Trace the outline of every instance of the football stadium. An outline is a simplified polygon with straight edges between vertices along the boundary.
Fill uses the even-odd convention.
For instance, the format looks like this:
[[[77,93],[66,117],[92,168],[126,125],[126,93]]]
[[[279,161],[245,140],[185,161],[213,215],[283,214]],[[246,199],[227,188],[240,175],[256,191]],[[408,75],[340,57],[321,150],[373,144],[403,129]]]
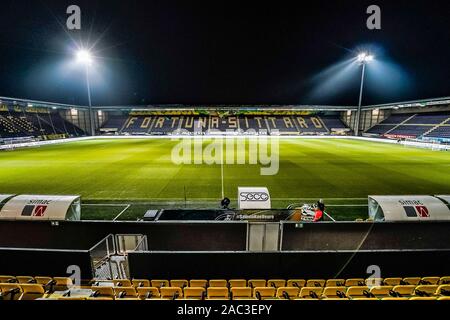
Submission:
[[[358,103],[280,103],[138,103],[125,104],[91,103],[90,71],[97,58],[89,50],[81,49],[73,54],[86,73],[88,104],[0,96],[0,300],[95,300],[152,301],[171,300],[203,304],[216,299],[224,303],[269,304],[275,301],[354,300],[450,300],[450,97],[398,100],[386,103],[367,103],[363,100],[365,75],[373,72],[378,57],[369,50],[357,51],[349,65],[360,73]],[[270,309],[259,308],[256,313],[270,316]]]

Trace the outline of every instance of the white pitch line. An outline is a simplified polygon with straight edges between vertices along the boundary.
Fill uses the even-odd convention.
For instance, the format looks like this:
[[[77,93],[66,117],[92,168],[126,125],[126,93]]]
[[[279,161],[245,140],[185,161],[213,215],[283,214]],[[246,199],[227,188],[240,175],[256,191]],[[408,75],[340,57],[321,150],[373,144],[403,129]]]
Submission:
[[[116,221],[125,211],[129,209],[130,206],[131,208],[131,206],[129,203],[112,221]]]

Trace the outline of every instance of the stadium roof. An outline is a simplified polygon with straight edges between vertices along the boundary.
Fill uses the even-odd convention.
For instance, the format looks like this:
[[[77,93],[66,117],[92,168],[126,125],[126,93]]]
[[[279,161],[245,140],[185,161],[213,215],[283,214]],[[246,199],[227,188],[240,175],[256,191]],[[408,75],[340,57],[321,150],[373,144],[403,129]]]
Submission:
[[[189,110],[198,109],[221,110],[268,110],[272,109],[281,110],[321,111],[341,111],[356,110],[357,106],[310,105],[237,105],[193,105],[171,104],[153,104],[144,106],[132,106],[126,105],[120,106],[93,106],[94,110],[115,111],[129,110],[138,111],[148,111],[166,109]],[[450,97],[443,97],[437,98],[410,101],[373,105],[363,106],[361,110],[384,109],[393,109],[410,108],[440,106],[450,106]],[[0,97],[0,104],[28,107],[41,107],[59,109],[69,109],[74,108],[83,109],[87,109],[87,106],[73,105],[16,98]]]

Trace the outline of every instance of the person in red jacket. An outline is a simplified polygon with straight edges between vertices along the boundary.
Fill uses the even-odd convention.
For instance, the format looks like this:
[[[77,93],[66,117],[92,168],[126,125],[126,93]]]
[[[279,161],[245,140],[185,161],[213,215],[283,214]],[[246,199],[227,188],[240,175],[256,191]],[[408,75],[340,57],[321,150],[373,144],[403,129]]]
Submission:
[[[315,215],[313,221],[313,222],[317,222],[325,220],[324,219],[325,206],[323,201],[324,200],[320,199],[317,204],[317,207],[315,211]]]

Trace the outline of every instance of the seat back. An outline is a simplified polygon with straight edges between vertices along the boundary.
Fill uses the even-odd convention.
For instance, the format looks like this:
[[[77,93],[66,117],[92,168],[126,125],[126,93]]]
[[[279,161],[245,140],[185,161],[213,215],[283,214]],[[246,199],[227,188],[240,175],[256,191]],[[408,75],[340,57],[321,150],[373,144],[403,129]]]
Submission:
[[[304,279],[289,279],[287,282],[286,286],[289,287],[296,287],[301,288],[305,286],[306,284],[306,280]]]
[[[131,287],[116,287],[114,288],[114,292],[116,299],[121,299],[134,298],[138,297],[138,294],[135,288],[130,286]]]
[[[325,286],[328,287],[336,287],[345,286],[345,279],[328,279],[326,282]]]
[[[16,278],[13,276],[4,275],[0,276],[0,284],[5,283],[14,283],[16,282]]]
[[[443,296],[450,296],[450,284],[445,284],[443,285],[439,285],[437,291],[436,289],[436,294]]]
[[[392,290],[396,293],[401,296],[412,296],[416,287],[417,286],[411,285],[396,285]]]
[[[110,298],[114,298],[114,291],[113,287],[105,286],[92,286],[91,289],[93,292],[92,297],[95,298],[99,298],[103,297]]]
[[[138,287],[136,288],[138,296],[141,299],[159,299],[160,297],[160,293],[158,288],[154,287]]]
[[[17,283],[21,284],[34,283],[36,282],[34,278],[30,276],[18,276],[16,277]]]
[[[420,282],[420,284],[427,285],[435,285],[439,283],[440,279],[440,277],[423,277]]]
[[[345,287],[341,287],[343,286],[339,287],[325,287],[323,292],[322,295],[327,298],[346,298],[345,289]]]
[[[322,279],[309,279],[306,283],[306,287],[324,287],[326,282],[326,280]]]
[[[260,300],[266,299],[269,298],[274,298],[276,293],[276,291],[277,289],[273,287],[255,287],[254,290],[254,297],[259,299]]]
[[[252,296],[252,288],[248,287],[231,287],[230,292],[231,290],[232,299],[236,299],[251,298]]]
[[[370,288],[370,293],[374,295],[375,297],[380,298],[392,296],[391,295],[390,293],[394,287],[392,286],[376,286],[378,287],[374,287]]]
[[[131,281],[128,279],[114,279],[113,282],[114,286],[117,287],[131,287],[132,285]]]
[[[302,287],[300,291],[299,297],[305,299],[319,299],[322,294],[323,290],[323,288],[321,287]]]
[[[366,284],[366,279],[360,278],[348,278],[350,279],[346,279],[345,284],[346,287],[357,286],[365,286]]]
[[[273,288],[285,287],[286,285],[286,280],[280,279],[269,279],[267,282],[267,287],[275,287]]]
[[[439,281],[439,284],[442,285],[446,284],[450,284],[450,276],[443,276],[445,277],[441,277]]]
[[[155,279],[151,280],[151,287],[155,287],[159,288],[166,287],[170,287],[169,281],[168,280],[160,279]]]
[[[247,287],[247,280],[243,279],[231,279],[230,281],[229,279],[229,284],[230,288],[237,287]]]
[[[204,279],[193,279],[195,280],[190,280],[189,285],[191,287],[202,287],[206,288],[208,285],[208,281]]]
[[[133,279],[132,281],[132,285],[137,288],[138,287],[151,287],[151,284],[149,280],[145,279]]]
[[[416,285],[416,286],[420,284],[421,278],[419,277],[406,277],[402,279],[402,284],[409,285]]]
[[[260,287],[266,287],[267,281],[263,279],[250,279],[248,282],[248,286],[253,288]]]
[[[191,299],[202,300],[205,298],[206,290],[205,288],[201,287],[185,287],[184,290],[184,298],[187,299]]]
[[[300,288],[294,287],[279,287],[276,294],[277,298],[282,299],[293,299],[297,298],[300,292]]]
[[[370,292],[370,288],[367,286],[354,286],[348,288],[346,293],[347,297],[352,298],[371,298],[372,296]]]
[[[228,287],[228,281],[223,279],[212,279],[214,280],[209,280],[209,287]]]
[[[38,284],[21,284],[20,286],[21,288],[23,293],[20,299],[21,300],[33,300],[44,297],[45,292],[44,288],[42,285]]]
[[[188,287],[189,283],[188,280],[182,279],[177,279],[175,280],[171,280],[170,282],[170,286],[173,287],[179,287],[183,289],[183,288]]]
[[[19,284],[13,283],[3,283],[1,284],[0,285],[0,296],[2,300],[19,300],[22,294],[22,290]]]
[[[227,287],[209,287],[207,290],[207,298],[209,299],[213,299],[228,300],[229,298],[229,291]]]
[[[415,287],[414,294],[416,296],[432,296],[436,294],[439,287],[438,285],[419,285]]]
[[[160,290],[160,295],[162,299],[171,299],[173,300],[184,297],[183,296],[183,292],[181,288],[177,287],[161,287]]]

